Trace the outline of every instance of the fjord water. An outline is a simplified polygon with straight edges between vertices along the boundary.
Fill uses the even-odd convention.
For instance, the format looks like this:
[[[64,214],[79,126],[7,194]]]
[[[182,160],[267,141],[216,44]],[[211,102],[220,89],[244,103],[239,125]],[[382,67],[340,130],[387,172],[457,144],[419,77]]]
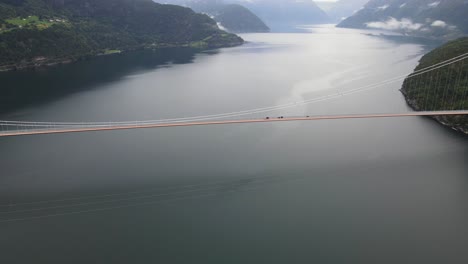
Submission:
[[[393,119],[344,120],[135,130],[0,138],[0,263],[466,263],[468,236],[468,140],[425,118],[410,117]],[[286,34],[246,34],[242,36],[248,42],[243,46],[198,53],[189,49],[169,49],[157,51],[143,51],[97,58],[68,65],[33,71],[0,73],[2,91],[2,119],[40,121],[112,121],[157,119],[215,114],[297,102],[331,94],[337,94],[410,73],[430,46],[367,35],[360,31],[317,26],[308,33]],[[404,112],[409,110],[399,90],[401,80],[374,89],[270,113],[258,114],[254,117],[302,115]]]

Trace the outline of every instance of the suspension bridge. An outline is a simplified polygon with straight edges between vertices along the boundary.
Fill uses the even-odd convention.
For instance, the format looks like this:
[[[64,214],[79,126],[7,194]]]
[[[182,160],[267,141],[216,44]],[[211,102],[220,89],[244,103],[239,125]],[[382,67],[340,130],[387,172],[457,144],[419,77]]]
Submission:
[[[285,104],[233,112],[201,116],[197,116],[167,119],[112,122],[43,122],[8,120],[0,120],[0,137],[86,132],[152,128],[201,126],[258,123],[277,122],[310,121],[348,119],[413,117],[417,116],[435,116],[456,119],[460,122],[467,122],[468,112],[468,72],[465,68],[465,64],[468,57],[468,52],[416,71],[408,75],[397,76],[380,82],[348,90],[300,101]],[[266,113],[329,100],[344,96],[380,88],[388,84],[403,82],[403,91],[408,101],[417,111],[402,113],[377,113],[332,115],[288,116],[253,118],[247,117]]]

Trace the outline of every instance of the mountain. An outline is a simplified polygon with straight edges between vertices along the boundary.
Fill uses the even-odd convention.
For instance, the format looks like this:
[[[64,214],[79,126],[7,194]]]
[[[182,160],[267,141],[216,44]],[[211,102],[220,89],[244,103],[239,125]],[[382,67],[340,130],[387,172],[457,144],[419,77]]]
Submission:
[[[260,17],[273,31],[294,31],[297,25],[328,23],[332,21],[325,12],[318,7],[312,0],[225,0],[232,3],[238,3],[245,6]]]
[[[468,109],[468,64],[465,59],[447,66],[425,73],[422,71],[419,75],[411,74],[404,82],[401,90],[410,106],[416,110],[423,111],[454,110]],[[415,70],[417,71],[459,56],[468,53],[468,37],[464,37],[448,43],[434,50],[423,56]],[[468,135],[468,116],[453,116],[451,117],[433,117],[440,123],[453,129],[464,133]]]
[[[198,12],[206,13],[217,19],[216,15],[220,10],[219,6],[230,4],[240,5],[248,9],[267,25],[272,31],[281,32],[296,31],[298,25],[316,24],[333,22],[330,17],[311,0],[154,0],[166,3],[177,4],[189,7]],[[240,23],[238,18],[236,23]]]
[[[247,8],[238,4],[227,4],[220,0],[161,0],[161,3],[169,3],[188,7],[199,13],[207,14],[208,15],[217,22],[219,27],[230,32],[239,33],[262,32],[269,32],[270,30],[268,26],[257,16]]]
[[[334,2],[326,1],[315,1],[320,8],[325,11],[328,16],[335,22],[340,22],[355,13],[370,0],[339,0]]]
[[[238,33],[247,32],[269,32],[270,30],[268,26],[264,22],[248,9],[240,5],[236,4],[229,4],[221,7],[218,11],[214,13],[214,20],[218,22],[220,26],[224,27],[230,32]]]
[[[189,46],[204,48],[210,48],[231,46],[243,44],[243,40],[235,35],[224,32],[218,28],[215,21],[205,15],[195,13],[191,9],[178,6],[157,4],[150,0],[0,0],[0,69],[22,68],[37,65],[51,64],[59,62],[72,61],[88,56],[112,53],[148,47]]]
[[[452,39],[468,33],[468,0],[370,0],[362,9],[352,16],[341,22],[338,26],[352,28],[368,28],[390,30],[410,35],[435,38]]]

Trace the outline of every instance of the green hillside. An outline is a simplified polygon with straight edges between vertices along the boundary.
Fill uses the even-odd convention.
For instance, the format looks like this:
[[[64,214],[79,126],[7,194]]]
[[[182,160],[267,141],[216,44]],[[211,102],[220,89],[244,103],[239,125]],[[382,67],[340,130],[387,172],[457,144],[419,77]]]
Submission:
[[[468,110],[468,59],[464,59],[447,67],[443,67],[439,69],[406,79],[402,87],[402,91],[408,102],[414,109],[422,111],[453,110]],[[448,43],[432,51],[424,56],[414,71],[417,71],[458,56],[463,54],[468,53],[468,36]],[[437,118],[438,121],[446,125],[468,134],[468,116],[458,116],[456,117]]]
[[[235,35],[227,33],[218,29],[215,21],[205,15],[198,14],[187,8],[177,6],[157,4],[150,0],[0,0],[0,69],[27,67],[31,65],[53,63],[58,61],[73,60],[83,57],[149,47],[186,46],[193,46],[204,48],[226,47],[242,44],[243,40]]]

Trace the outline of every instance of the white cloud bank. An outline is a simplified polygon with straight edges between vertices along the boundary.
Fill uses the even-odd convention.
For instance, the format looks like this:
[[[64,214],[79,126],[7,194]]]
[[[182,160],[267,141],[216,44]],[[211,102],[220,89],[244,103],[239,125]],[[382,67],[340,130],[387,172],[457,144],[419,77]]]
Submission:
[[[421,29],[423,26],[423,24],[417,23],[413,23],[411,19],[403,18],[400,20],[390,17],[388,20],[384,21],[378,21],[366,23],[366,27],[371,28],[389,30],[398,30],[411,31],[415,31]]]
[[[438,2],[434,2],[427,5],[430,7],[437,7],[440,3],[440,1],[436,1]]]

